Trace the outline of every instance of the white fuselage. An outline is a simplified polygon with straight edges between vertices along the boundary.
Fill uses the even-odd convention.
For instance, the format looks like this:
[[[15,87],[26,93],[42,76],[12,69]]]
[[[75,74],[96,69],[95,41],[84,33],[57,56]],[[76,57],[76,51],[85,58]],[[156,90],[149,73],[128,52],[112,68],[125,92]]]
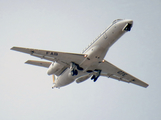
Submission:
[[[84,69],[81,71],[79,70],[77,75],[73,76],[71,74],[71,70],[72,69],[68,68],[59,76],[55,82],[54,88],[55,87],[59,88],[61,87],[69,84],[76,80],[78,78],[87,74],[90,74],[87,71],[89,70],[94,71],[97,67],[99,64],[99,63],[103,62],[103,60],[107,52],[112,45],[126,32],[124,29],[125,26],[129,23],[129,24],[133,24],[133,21],[131,20],[119,20],[121,21],[116,21],[111,24],[94,42],[85,50],[83,52],[86,56],[79,66]]]

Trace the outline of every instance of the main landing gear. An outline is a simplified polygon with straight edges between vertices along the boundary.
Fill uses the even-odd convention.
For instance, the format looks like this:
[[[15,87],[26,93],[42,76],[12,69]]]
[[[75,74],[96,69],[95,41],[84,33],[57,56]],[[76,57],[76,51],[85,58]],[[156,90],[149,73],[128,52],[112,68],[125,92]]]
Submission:
[[[73,62],[70,64],[71,74],[73,76],[74,76],[78,74],[78,70],[82,71],[84,69],[82,68],[77,64]]]
[[[95,83],[99,77],[101,73],[101,70],[95,70],[96,74],[95,74],[91,77],[91,81],[92,79]]]
[[[73,76],[78,74],[78,71],[73,69],[71,72],[72,77]]]

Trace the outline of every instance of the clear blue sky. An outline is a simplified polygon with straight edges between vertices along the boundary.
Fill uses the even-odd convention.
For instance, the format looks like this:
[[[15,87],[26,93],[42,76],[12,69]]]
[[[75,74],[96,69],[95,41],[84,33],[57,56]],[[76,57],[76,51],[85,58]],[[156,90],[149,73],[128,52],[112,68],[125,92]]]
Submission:
[[[157,120],[161,119],[161,81],[160,77],[161,67],[161,21],[161,0],[156,0],[152,1],[150,0],[138,1],[134,0],[128,1],[130,0],[96,0],[76,0],[33,0],[0,0],[0,84],[0,119],[3,120],[83,120],[148,120]],[[23,64],[29,59],[38,60],[32,56],[9,50],[13,46],[18,46],[58,51],[73,52],[79,53],[101,33],[110,25],[112,21],[119,18],[126,19],[132,19],[134,23],[132,30],[117,41],[111,48],[105,58],[107,60],[124,70],[151,85],[146,89],[132,84],[128,84],[104,77],[100,77],[95,84],[91,79],[79,84],[74,83],[60,89],[51,90],[52,84],[52,77],[47,75],[47,69],[39,67]]]

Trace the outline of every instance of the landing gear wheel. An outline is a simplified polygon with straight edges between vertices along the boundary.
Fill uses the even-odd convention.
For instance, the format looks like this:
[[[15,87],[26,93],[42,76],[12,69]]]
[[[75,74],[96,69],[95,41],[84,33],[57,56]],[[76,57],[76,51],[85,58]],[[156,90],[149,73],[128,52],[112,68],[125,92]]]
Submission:
[[[98,78],[97,76],[95,79],[94,77],[94,82],[96,82]]]
[[[78,76],[78,71],[77,70],[74,71],[76,76],[77,74]]]
[[[78,74],[78,71],[76,70],[72,70],[71,73],[72,77],[73,76]]]
[[[95,79],[95,75],[94,74],[91,78],[91,80]]]

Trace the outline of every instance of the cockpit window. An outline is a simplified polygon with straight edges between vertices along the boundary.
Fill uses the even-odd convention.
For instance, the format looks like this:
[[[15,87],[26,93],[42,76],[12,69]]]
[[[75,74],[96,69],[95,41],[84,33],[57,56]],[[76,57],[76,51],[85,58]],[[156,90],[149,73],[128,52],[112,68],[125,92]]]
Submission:
[[[113,21],[113,25],[114,24],[118,22],[124,20],[122,19],[117,19]]]

